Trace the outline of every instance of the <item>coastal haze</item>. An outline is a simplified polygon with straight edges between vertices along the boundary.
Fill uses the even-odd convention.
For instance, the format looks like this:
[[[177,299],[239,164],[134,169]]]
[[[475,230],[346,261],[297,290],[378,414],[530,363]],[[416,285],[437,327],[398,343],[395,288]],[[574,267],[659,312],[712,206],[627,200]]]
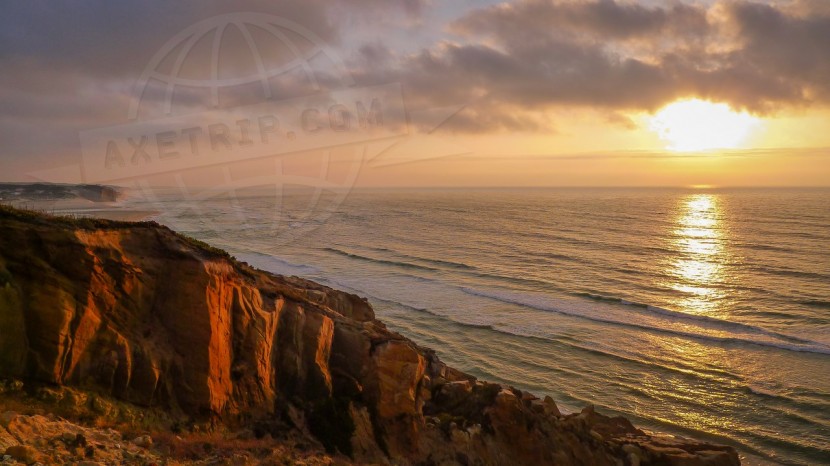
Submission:
[[[736,447],[743,464],[830,465],[830,70],[830,9],[824,0],[535,0],[454,2],[433,0],[244,1],[231,4],[219,2],[91,2],[81,7],[30,2],[10,6],[0,20],[0,203],[70,219],[153,220],[268,272],[307,279],[367,298],[381,321],[467,374],[552,398],[567,415],[593,403],[601,413],[625,416],[639,427]]]

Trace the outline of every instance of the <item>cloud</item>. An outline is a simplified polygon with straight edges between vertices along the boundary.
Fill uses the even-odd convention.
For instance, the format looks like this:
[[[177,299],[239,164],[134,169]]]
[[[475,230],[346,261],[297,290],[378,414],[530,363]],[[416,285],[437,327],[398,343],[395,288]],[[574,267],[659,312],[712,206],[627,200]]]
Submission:
[[[231,4],[215,0],[168,3],[161,0],[150,0],[138,2],[113,2],[104,0],[57,2],[35,0],[6,6],[0,21],[0,60],[18,64],[28,61],[46,61],[53,69],[81,73],[99,77],[133,77],[170,37],[197,22],[224,13],[251,11],[284,17],[306,27],[328,42],[336,42],[339,34],[335,18],[330,17],[323,0],[294,0],[279,2],[260,0],[245,0]]]
[[[232,3],[216,0],[169,2],[158,0],[115,2],[104,0],[57,2],[35,0],[5,6],[0,20],[0,127],[4,148],[0,158],[0,165],[16,166],[18,162],[38,162],[52,159],[77,157],[79,131],[126,122],[134,86],[152,57],[174,36],[201,21],[227,13],[250,12],[279,17],[295,23],[308,30],[322,42],[337,48],[344,40],[346,14],[362,16],[367,10],[379,15],[392,13],[412,17],[419,16],[427,0],[403,0],[387,2],[368,0],[288,0],[277,2],[266,0],[244,0]],[[211,94],[179,85],[174,92],[178,111],[186,112],[210,106]],[[309,94],[308,83],[288,74],[272,81],[272,99],[283,99]],[[224,105],[238,105],[262,100],[262,89],[254,87],[241,89],[224,99]],[[158,110],[168,98],[164,86],[150,86],[142,97],[142,105]],[[223,56],[233,59],[251,52],[247,44],[238,39],[229,51],[223,40]],[[324,72],[319,75],[322,87],[335,85],[331,78]],[[226,36],[239,35],[238,31],[229,31]],[[298,34],[288,39],[298,41]]]
[[[697,35],[707,30],[706,11],[699,7],[676,3],[667,7],[650,7],[635,3],[625,3],[612,0],[568,1],[550,1],[534,0],[501,5],[475,11],[455,22],[452,26],[455,30],[466,33],[491,34],[499,38],[528,39],[539,36],[584,34],[592,38],[623,40],[642,38],[654,39],[656,34],[666,34],[673,36],[684,34]]]
[[[356,9],[364,13],[368,12],[381,13],[388,11],[389,7],[400,9],[410,16],[420,16],[429,3],[429,0],[339,0],[342,5],[350,9]]]
[[[743,47],[727,58],[755,69],[760,73],[768,73],[796,88],[800,95],[792,95],[793,99],[826,103],[830,95],[830,11],[826,6],[820,9],[812,3],[802,4],[806,15],[800,16],[791,15],[770,5],[741,2],[727,5],[727,9],[731,25],[737,29],[744,43]]]
[[[6,5],[0,21],[0,128],[5,150],[0,161],[35,156],[44,158],[77,152],[77,131],[124,121],[132,86],[151,57],[173,36],[196,22],[224,13],[250,11],[283,17],[310,29],[347,61],[349,74],[360,85],[400,82],[411,110],[466,105],[442,129],[465,133],[508,132],[556,132],[556,109],[574,107],[597,109],[599,118],[630,128],[625,112],[652,111],[679,97],[703,97],[760,113],[807,105],[828,105],[830,94],[830,8],[825,0],[794,0],[785,4],[744,0],[723,0],[714,3],[605,0],[525,0],[485,7],[447,6],[425,0],[289,0],[285,1],[245,0],[231,4],[214,0],[169,3],[156,0],[138,2],[51,2],[34,0]],[[308,92],[306,84],[290,76],[274,87],[273,98],[285,98]],[[177,90],[184,108],[210,105],[208,96],[189,89]],[[255,86],[228,101],[239,104],[262,96]],[[148,105],[160,105],[166,97],[162,89],[151,89],[145,97]],[[319,74],[322,88],[342,85],[325,72]],[[413,41],[405,24],[425,24]],[[415,126],[431,129],[416,119]]]
[[[458,131],[515,130],[539,131],[548,128],[533,115],[557,106],[598,108],[604,111],[653,111],[670,101],[692,96],[727,102],[735,107],[765,114],[792,106],[827,105],[830,94],[830,17],[824,3],[803,0],[794,8],[742,1],[725,1],[709,7],[675,2],[663,7],[611,0],[567,1],[526,0],[473,10],[449,25],[456,38],[443,41],[417,54],[398,57],[394,64],[386,54],[382,66],[363,67],[354,72],[363,80],[375,81],[381,77],[401,80],[412,95],[413,101],[426,103],[457,102],[472,103],[466,114],[490,115],[502,112],[510,117],[487,117],[477,126],[458,119]]]

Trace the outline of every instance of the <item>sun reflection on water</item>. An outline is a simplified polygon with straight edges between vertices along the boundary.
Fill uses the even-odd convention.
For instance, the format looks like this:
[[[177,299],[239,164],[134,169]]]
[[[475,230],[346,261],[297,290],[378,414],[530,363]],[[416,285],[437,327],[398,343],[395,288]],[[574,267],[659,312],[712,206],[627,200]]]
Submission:
[[[718,313],[717,302],[722,294],[716,286],[723,278],[723,266],[726,254],[724,250],[724,230],[721,224],[722,210],[719,197],[714,194],[693,194],[682,199],[680,205],[675,227],[672,249],[678,252],[678,257],[671,265],[671,274],[674,278],[670,286],[681,294],[674,306],[679,310],[692,314],[714,315]]]

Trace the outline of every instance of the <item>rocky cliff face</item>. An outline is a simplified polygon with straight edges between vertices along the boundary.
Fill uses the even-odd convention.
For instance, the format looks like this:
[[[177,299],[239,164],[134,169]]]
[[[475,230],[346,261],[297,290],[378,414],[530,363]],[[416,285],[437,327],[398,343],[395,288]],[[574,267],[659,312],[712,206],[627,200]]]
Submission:
[[[225,254],[151,223],[134,224],[54,219],[0,207],[0,376],[101,392],[138,405],[164,407],[180,415],[234,424],[284,422],[319,439],[328,450],[342,452],[358,462],[406,464],[624,464],[731,465],[739,462],[732,448],[646,434],[621,418],[607,418],[587,408],[577,415],[561,416],[554,402],[508,387],[480,381],[444,365],[434,353],[385,328],[364,299],[305,280],[271,275],[239,263]]]

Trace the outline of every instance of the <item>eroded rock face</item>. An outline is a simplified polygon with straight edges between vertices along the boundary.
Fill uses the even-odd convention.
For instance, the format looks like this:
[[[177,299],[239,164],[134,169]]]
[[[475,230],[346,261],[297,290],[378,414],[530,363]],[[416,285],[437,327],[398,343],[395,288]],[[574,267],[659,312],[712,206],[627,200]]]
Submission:
[[[297,278],[280,277],[258,271],[154,224],[99,223],[80,226],[0,209],[0,376],[91,389],[143,406],[159,406],[187,416],[237,422],[274,417],[291,420],[297,428],[312,432],[327,448],[351,455],[357,461],[403,464],[634,464],[739,464],[732,448],[648,436],[627,423],[590,412],[562,417],[554,403],[507,387],[482,382],[444,365],[433,353],[386,329],[364,299]]]

